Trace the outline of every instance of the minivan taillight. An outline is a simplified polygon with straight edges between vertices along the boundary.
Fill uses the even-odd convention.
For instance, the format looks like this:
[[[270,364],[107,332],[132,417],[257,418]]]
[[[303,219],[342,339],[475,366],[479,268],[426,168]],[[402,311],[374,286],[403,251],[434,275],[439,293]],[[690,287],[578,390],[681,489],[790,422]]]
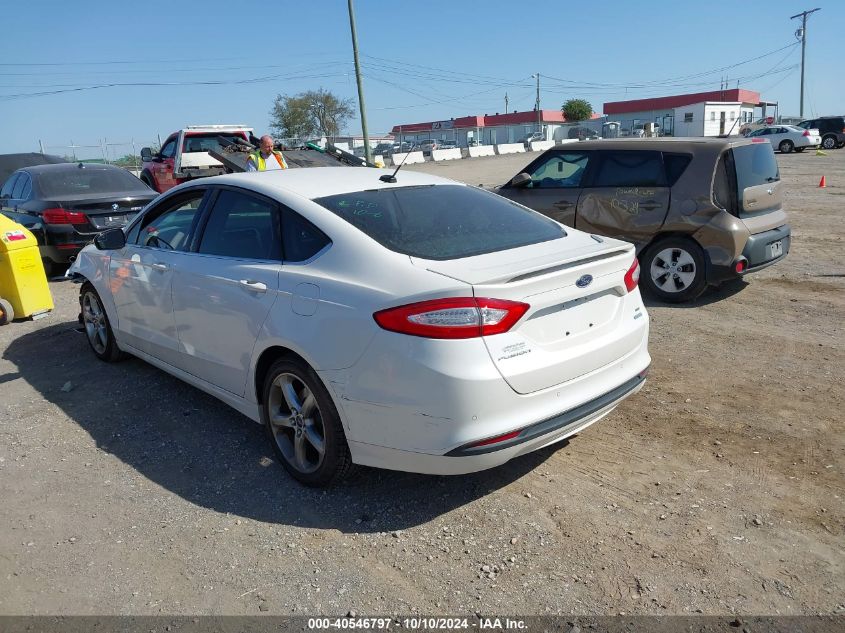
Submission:
[[[634,261],[626,273],[624,279],[626,288],[629,293],[633,291],[637,287],[640,275],[640,266],[637,258],[634,258]]]
[[[60,208],[50,208],[41,212],[41,216],[45,224],[51,224],[55,225],[62,224],[88,224],[88,217],[83,212],[70,212]]]
[[[498,299],[466,297],[464,298],[446,298],[426,301],[400,306],[376,312],[373,316],[378,325],[386,330],[409,335],[437,339],[465,339],[499,334],[510,330],[531,306],[525,303]]]

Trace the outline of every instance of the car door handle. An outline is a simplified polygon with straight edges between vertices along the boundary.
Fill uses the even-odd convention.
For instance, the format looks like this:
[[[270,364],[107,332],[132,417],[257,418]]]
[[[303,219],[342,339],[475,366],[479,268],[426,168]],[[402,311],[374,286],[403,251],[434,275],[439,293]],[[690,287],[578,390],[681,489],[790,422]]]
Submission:
[[[159,271],[164,272],[168,270],[169,268],[170,267],[166,264],[162,263],[153,263],[151,267],[156,270]]]
[[[639,205],[640,209],[650,210],[654,210],[662,207],[662,205],[654,201],[649,201]]]
[[[570,208],[575,205],[572,202],[568,201],[561,201],[559,202],[553,203],[553,206],[559,209],[566,209]]]
[[[267,288],[266,284],[260,282],[249,280],[239,280],[240,285],[244,286],[249,290],[256,292],[266,292]]]

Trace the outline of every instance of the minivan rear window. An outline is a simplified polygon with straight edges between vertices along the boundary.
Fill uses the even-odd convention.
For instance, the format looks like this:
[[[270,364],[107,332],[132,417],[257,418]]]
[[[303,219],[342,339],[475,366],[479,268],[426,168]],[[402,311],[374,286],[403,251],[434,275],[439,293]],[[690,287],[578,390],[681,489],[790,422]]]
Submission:
[[[505,250],[561,238],[567,234],[559,224],[493,193],[471,187],[458,185],[430,185],[354,192],[318,198],[314,201],[342,218],[390,250],[424,259],[449,260]]]
[[[737,179],[738,193],[741,207],[743,193],[746,188],[780,181],[778,165],[771,144],[766,142],[764,143],[753,143],[733,148],[733,153]]]

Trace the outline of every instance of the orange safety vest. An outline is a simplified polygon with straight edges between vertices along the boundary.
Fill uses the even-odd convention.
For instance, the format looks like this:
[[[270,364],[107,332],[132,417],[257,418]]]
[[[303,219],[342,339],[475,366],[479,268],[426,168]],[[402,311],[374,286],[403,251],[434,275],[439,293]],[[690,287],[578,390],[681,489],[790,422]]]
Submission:
[[[258,171],[262,171],[266,170],[266,162],[262,155],[260,150],[249,155],[249,160],[253,162],[256,166]],[[288,168],[287,164],[281,152],[273,149],[272,154],[277,160],[281,168],[286,169]]]

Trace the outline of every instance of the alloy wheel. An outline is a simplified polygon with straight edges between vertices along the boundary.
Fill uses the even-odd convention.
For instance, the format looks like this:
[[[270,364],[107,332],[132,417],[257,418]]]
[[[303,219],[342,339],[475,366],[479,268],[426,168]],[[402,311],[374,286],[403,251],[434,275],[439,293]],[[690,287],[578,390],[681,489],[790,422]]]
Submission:
[[[108,343],[108,334],[106,318],[104,310],[97,296],[92,292],[88,292],[83,296],[82,307],[83,321],[87,337],[91,345],[98,354],[105,354]]]
[[[322,415],[315,396],[306,384],[297,376],[291,373],[280,373],[275,379],[270,387],[268,403],[268,412],[270,427],[276,444],[289,465],[301,473],[312,473],[319,469],[325,458],[325,431]]]

